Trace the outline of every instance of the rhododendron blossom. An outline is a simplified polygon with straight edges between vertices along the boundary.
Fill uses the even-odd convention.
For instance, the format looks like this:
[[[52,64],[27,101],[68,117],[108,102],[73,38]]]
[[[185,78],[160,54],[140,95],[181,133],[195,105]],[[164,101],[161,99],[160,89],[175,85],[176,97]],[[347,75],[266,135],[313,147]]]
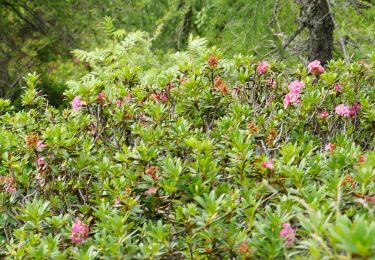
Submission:
[[[45,159],[42,157],[38,157],[37,160],[37,165],[42,168],[46,165]]]
[[[326,111],[323,111],[319,113],[319,117],[322,119],[324,119],[328,117],[329,115],[330,114]]]
[[[121,205],[121,202],[119,198],[115,198],[114,201],[114,205],[117,206]]]
[[[361,164],[365,163],[366,161],[366,157],[364,155],[360,155],[358,158],[358,163]]]
[[[262,161],[261,166],[271,171],[275,170],[274,169],[273,160],[268,160],[270,161],[263,162]]]
[[[151,195],[156,194],[157,190],[157,188],[155,187],[149,187],[146,192],[147,194]]]
[[[353,118],[357,115],[358,111],[361,109],[361,105],[360,104],[356,102],[356,103],[353,104],[349,109],[349,116]]]
[[[329,153],[333,153],[334,149],[335,151],[336,145],[336,144],[329,143],[325,146],[325,150],[331,152]]]
[[[296,103],[300,103],[300,101],[299,99],[301,91],[305,84],[302,82],[296,80],[296,81],[291,82],[288,87],[289,91],[289,92],[285,97],[283,104],[285,109],[291,104]]]
[[[291,82],[288,87],[289,91],[292,93],[296,94],[300,94],[300,93],[302,89],[305,85],[303,82],[296,80],[292,82]]]
[[[73,243],[78,244],[82,243],[88,236],[89,229],[87,225],[83,223],[77,218],[72,226],[71,235],[70,237]]]
[[[364,199],[368,202],[375,203],[375,196],[365,196]]]
[[[160,103],[164,103],[168,102],[168,97],[163,93],[155,93],[150,96],[155,100],[155,101]]]
[[[348,117],[350,116],[350,108],[347,106],[343,104],[338,105],[335,109],[335,113],[341,116]]]
[[[321,66],[321,62],[317,60],[314,61],[308,64],[308,72],[314,74],[320,74],[324,72],[324,68],[325,67]]]
[[[44,145],[43,141],[40,140],[38,141],[36,147],[37,145],[37,150],[39,151],[43,151],[45,148],[45,143]]]
[[[76,96],[78,97],[75,97],[71,103],[71,105],[73,109],[73,110],[77,110],[80,109],[80,108],[83,104],[81,100],[80,101],[80,97]]]
[[[268,63],[265,61],[261,62],[260,62],[257,67],[257,71],[258,75],[263,75],[267,73],[268,69]]]
[[[97,102],[100,103],[104,102],[106,100],[106,96],[104,92],[100,92],[99,94],[98,92],[97,98]]]
[[[285,239],[284,242],[288,247],[294,243],[296,230],[292,227],[290,223],[284,223],[282,226],[282,228],[279,235],[280,235],[280,237]]]
[[[342,85],[340,84],[338,84],[334,86],[334,90],[337,92],[342,92]]]
[[[116,106],[119,107],[120,107],[124,105],[124,101],[122,100],[117,100],[116,102]]]
[[[211,54],[208,59],[208,64],[210,68],[214,68],[218,65],[219,61],[218,60],[215,56]]]

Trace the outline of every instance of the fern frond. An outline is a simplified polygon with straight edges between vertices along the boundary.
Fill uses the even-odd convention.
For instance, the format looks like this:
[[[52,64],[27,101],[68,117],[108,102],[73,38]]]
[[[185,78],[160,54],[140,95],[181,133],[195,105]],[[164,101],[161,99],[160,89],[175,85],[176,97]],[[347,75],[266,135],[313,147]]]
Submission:
[[[192,34],[189,35],[189,40],[188,47],[187,47],[189,55],[193,57],[196,56],[202,56],[207,48],[207,40],[204,38],[199,38],[199,37],[194,39]]]

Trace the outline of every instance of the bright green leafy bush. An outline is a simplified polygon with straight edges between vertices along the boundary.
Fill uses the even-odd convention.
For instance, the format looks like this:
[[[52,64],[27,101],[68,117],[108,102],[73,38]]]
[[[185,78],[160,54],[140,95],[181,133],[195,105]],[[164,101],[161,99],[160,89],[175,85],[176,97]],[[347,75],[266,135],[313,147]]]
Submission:
[[[306,67],[289,68],[276,61],[265,63],[260,68],[255,57],[238,55],[230,59],[223,59],[219,50],[206,48],[204,39],[191,39],[187,51],[174,54],[163,64],[157,64],[151,51],[147,34],[138,32],[125,35],[120,31],[108,30],[112,37],[107,49],[98,49],[92,52],[75,51],[76,57],[89,63],[92,71],[81,79],[69,82],[65,94],[73,107],[60,110],[50,106],[38,88],[38,76],[30,73],[25,79],[26,85],[22,98],[23,110],[15,112],[6,100],[0,101],[1,206],[0,213],[0,253],[8,258],[145,259],[265,258],[269,259],[286,258],[372,258],[375,254],[374,234],[375,172],[375,90],[375,57],[352,64],[332,60],[320,73],[309,73]]]

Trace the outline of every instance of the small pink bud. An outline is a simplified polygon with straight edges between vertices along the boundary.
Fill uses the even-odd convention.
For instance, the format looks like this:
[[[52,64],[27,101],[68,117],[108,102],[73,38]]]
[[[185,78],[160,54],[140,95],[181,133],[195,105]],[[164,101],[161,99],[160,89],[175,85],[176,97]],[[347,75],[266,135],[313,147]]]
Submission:
[[[330,114],[326,111],[322,111],[319,113],[319,117],[322,119],[326,119],[329,115]]]
[[[341,94],[342,90],[342,85],[341,84],[337,84],[334,86],[334,90],[337,92],[340,92]]]
[[[336,147],[336,144],[329,143],[325,146],[325,150],[331,152],[329,153],[333,153]]]
[[[268,63],[265,61],[263,61],[259,63],[257,67],[257,71],[258,75],[263,75],[267,73],[268,69]]]
[[[155,187],[149,187],[147,191],[145,192],[150,195],[156,194],[157,190],[157,188]]]
[[[274,167],[273,160],[269,160],[269,161],[262,162],[261,165],[262,167],[267,169],[271,171],[275,170],[274,169]]]
[[[285,239],[284,243],[288,246],[292,245],[294,243],[296,230],[292,227],[290,223],[284,223],[282,226],[282,228],[279,235],[280,235],[280,237]]]
[[[43,141],[39,140],[37,143],[37,150],[39,151],[43,151],[45,148],[45,143],[44,145]]]

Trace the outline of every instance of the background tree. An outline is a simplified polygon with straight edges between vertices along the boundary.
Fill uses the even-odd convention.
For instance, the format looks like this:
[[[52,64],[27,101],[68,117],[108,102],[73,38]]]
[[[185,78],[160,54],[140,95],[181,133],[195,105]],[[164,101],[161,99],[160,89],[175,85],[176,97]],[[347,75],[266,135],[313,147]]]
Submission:
[[[332,58],[333,40],[334,23],[327,0],[297,0],[301,6],[301,10],[299,18],[302,26],[307,28],[309,32],[308,43],[308,51],[309,53],[308,58],[310,61],[315,60],[319,60],[324,64]]]
[[[81,1],[73,0],[0,0],[0,96],[18,100],[21,87],[20,81],[27,72],[35,71],[41,74],[42,89],[51,103],[57,106],[65,99],[62,95],[67,80],[82,75],[88,69],[83,62],[73,58],[71,51],[77,48],[87,49],[103,46],[105,42],[103,35],[98,29],[105,16],[112,16],[118,28],[123,28],[127,32],[139,30],[147,32],[152,40],[152,49],[158,54],[155,58],[162,60],[166,58],[168,54],[186,47],[189,34],[206,38],[209,45],[215,45],[227,56],[239,53],[256,55],[258,59],[268,59],[273,58],[282,60],[291,65],[313,59],[328,60],[332,58],[349,57],[360,60],[373,50],[375,30],[374,22],[375,10],[371,1],[353,0],[336,0],[332,3],[331,12],[327,11],[327,6],[323,0],[298,0],[298,4],[295,0],[238,0],[234,1],[220,0],[141,0],[133,1],[111,0],[98,1],[92,0]],[[332,17],[326,13],[334,14],[335,30],[333,30]],[[297,22],[298,12],[303,28]]]

